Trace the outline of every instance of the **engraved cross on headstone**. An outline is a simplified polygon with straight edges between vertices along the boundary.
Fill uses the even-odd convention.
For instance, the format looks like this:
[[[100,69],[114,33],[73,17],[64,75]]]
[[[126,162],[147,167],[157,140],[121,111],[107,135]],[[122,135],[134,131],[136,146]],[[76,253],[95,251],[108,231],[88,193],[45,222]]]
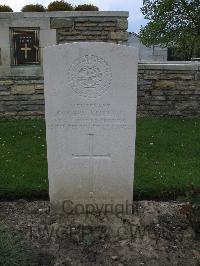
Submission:
[[[94,190],[94,160],[109,159],[111,159],[111,155],[107,153],[108,154],[95,154],[94,151],[94,134],[88,134],[89,138],[89,154],[72,154],[72,159],[88,159],[89,161],[89,176],[90,188],[89,186],[90,192],[90,196],[93,196]]]
[[[25,43],[25,47],[20,49],[23,51],[24,51],[25,55],[25,59],[27,59],[28,55],[28,51],[31,51],[31,48],[28,48],[27,43]]]

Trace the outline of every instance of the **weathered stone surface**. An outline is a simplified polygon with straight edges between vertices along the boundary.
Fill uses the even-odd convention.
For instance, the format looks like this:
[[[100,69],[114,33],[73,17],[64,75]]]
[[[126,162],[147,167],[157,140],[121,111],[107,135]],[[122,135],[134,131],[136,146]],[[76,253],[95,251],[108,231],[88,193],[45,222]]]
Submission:
[[[44,100],[44,95],[42,94],[34,94],[36,95],[32,95],[31,98],[33,100]]]
[[[99,23],[106,22],[116,22],[116,20],[117,20],[119,16],[117,17],[118,16],[114,17],[101,17],[95,16],[97,17],[92,16],[94,17],[90,16],[92,17],[75,17],[75,22],[95,22]]]
[[[69,18],[54,18],[52,19],[51,20],[51,28],[54,29],[65,28],[69,28],[73,27],[73,20]]]
[[[200,79],[200,72],[196,72],[195,75],[195,80],[199,81]]]
[[[117,20],[117,29],[120,30],[127,30],[128,28],[128,23],[127,19],[123,18],[121,18]]]
[[[6,111],[8,112],[4,112],[0,113],[0,117],[16,117],[17,113],[18,112],[14,112]]]
[[[85,23],[84,21],[81,23],[77,22],[75,23],[75,27],[95,27],[99,25],[99,23],[95,23],[86,21]]]
[[[104,27],[116,27],[116,21],[114,22],[103,22],[100,24]]]
[[[178,73],[176,74],[170,73],[166,75],[166,72],[165,74],[161,74],[160,77],[162,79],[177,80],[193,80],[194,78],[194,74],[191,75],[187,73]]]
[[[144,72],[143,79],[146,80],[159,80],[160,79],[160,75],[162,74],[158,73],[148,73]]]
[[[3,113],[5,110],[3,101],[0,105],[0,113]]]
[[[103,36],[104,35],[108,35],[108,33],[103,31],[84,31],[83,35],[90,36],[96,35],[97,36],[98,35]]]
[[[12,94],[33,94],[35,91],[35,86],[33,85],[14,85],[12,88]]]
[[[142,75],[139,79],[140,73],[138,76],[138,85],[142,86],[143,85],[152,85],[152,81],[150,80],[146,80],[142,79]]]
[[[8,87],[3,85],[0,85],[0,92],[4,91],[8,91]]]
[[[88,39],[88,41],[92,41],[101,42],[107,40],[108,40],[108,36],[106,35],[89,35],[85,37],[87,38],[85,39]]]
[[[109,31],[113,32],[115,29],[115,27],[103,27],[104,32],[105,31]]]
[[[11,80],[0,80],[0,85],[3,86],[12,85],[13,83],[13,81]]]
[[[128,32],[110,32],[109,35],[110,39],[113,40],[127,41],[128,39]]]
[[[165,93],[161,90],[152,90],[151,94],[153,95],[151,96],[161,96]]]
[[[0,90],[0,96],[6,95],[10,95],[10,91],[6,90]]]
[[[174,88],[175,86],[175,81],[162,80],[158,80],[160,81],[156,81],[154,84],[154,87],[157,88]]]
[[[0,100],[0,105],[1,103],[1,102],[14,100],[16,97],[16,95],[12,95],[8,94],[10,95],[1,95]]]
[[[59,36],[61,37],[66,36],[70,37],[71,36],[78,36],[82,33],[79,31],[68,32],[64,31],[58,31]]]
[[[42,84],[40,85],[35,85],[35,89],[38,90],[44,90],[44,85]]]
[[[85,36],[79,35],[75,35],[73,36],[60,36],[58,40],[60,41],[58,42],[73,41],[84,41],[82,40],[86,41],[87,39],[87,37]]]
[[[15,113],[15,117],[17,114],[17,116],[26,117],[34,117],[39,116],[43,117],[44,115],[44,110],[42,111],[17,111],[19,112]]]
[[[75,204],[96,204],[105,207],[105,203],[113,205],[131,203],[133,196],[133,166],[136,117],[137,63],[137,56],[134,48],[106,43],[73,43],[49,47],[44,50],[45,98],[45,112],[47,131],[48,162],[49,172],[50,198],[53,204],[57,205],[71,201]]]
[[[166,97],[164,96],[152,96],[151,99],[153,102],[154,104],[154,100],[159,101],[165,101],[166,99]]]
[[[123,17],[124,18],[106,17],[82,17],[78,18],[74,18],[74,27],[69,28],[65,27],[57,27],[57,41],[61,43],[65,42],[76,41],[85,41],[89,40],[102,41],[106,41],[110,40],[112,42],[123,42],[128,39],[128,35],[124,31],[126,27],[127,23],[127,18]],[[119,32],[118,30],[119,27]]]
[[[81,32],[84,31],[91,31],[89,32],[97,31],[101,32],[104,28],[102,26],[99,26],[95,27],[77,27],[75,28],[76,30]]]
[[[42,80],[42,78],[39,78],[39,77],[35,79],[33,79],[30,77],[23,77],[17,76],[17,78],[15,78],[14,84],[17,85],[32,85],[41,84]]]

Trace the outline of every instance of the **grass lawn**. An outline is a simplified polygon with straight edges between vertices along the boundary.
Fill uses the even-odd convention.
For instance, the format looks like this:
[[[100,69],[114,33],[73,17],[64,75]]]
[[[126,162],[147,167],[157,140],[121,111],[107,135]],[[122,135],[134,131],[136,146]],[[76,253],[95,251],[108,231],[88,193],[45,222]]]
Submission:
[[[48,195],[47,163],[46,154],[45,129],[45,125],[44,120],[33,119],[35,120],[14,120],[6,121],[0,120],[0,198],[9,197],[9,198],[22,197],[31,197],[43,195]]]
[[[183,193],[188,190],[188,184],[193,183],[195,187],[200,187],[200,118],[138,118],[137,123],[136,156],[135,163],[135,179],[134,188],[136,197],[142,199],[153,199],[158,198],[162,199],[171,198],[175,199],[177,195]],[[0,199],[25,197],[29,198],[40,197],[48,197],[47,163],[46,156],[45,127],[45,122],[41,119],[34,119],[32,120],[0,120]]]

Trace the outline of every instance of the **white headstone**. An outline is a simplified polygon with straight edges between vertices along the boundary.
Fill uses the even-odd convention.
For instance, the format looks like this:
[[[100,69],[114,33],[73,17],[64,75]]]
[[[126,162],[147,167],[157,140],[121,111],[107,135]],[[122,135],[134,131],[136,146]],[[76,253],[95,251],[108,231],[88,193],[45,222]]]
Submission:
[[[135,48],[109,43],[88,43],[84,42],[59,45],[45,48],[44,53],[45,98],[48,159],[48,171],[50,195],[50,199],[53,204],[62,204],[65,200],[78,204],[90,204],[94,203],[101,207],[104,204],[124,204],[132,202],[133,194],[134,163],[136,120],[137,82],[137,53]]]

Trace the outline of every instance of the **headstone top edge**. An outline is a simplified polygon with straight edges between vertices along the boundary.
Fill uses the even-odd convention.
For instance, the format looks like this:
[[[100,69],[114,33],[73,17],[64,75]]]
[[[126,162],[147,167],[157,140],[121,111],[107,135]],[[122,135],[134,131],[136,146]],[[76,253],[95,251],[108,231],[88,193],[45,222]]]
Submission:
[[[57,44],[49,46],[44,47],[43,50],[47,51],[48,50],[60,48],[61,49],[67,47],[75,47],[73,46],[79,47],[77,46],[84,47],[85,45],[85,48],[93,46],[100,47],[118,47],[118,48],[120,47],[131,51],[135,50],[137,53],[138,49],[137,47],[128,46],[124,44],[109,43],[101,42],[70,42],[72,43],[67,43]]]

